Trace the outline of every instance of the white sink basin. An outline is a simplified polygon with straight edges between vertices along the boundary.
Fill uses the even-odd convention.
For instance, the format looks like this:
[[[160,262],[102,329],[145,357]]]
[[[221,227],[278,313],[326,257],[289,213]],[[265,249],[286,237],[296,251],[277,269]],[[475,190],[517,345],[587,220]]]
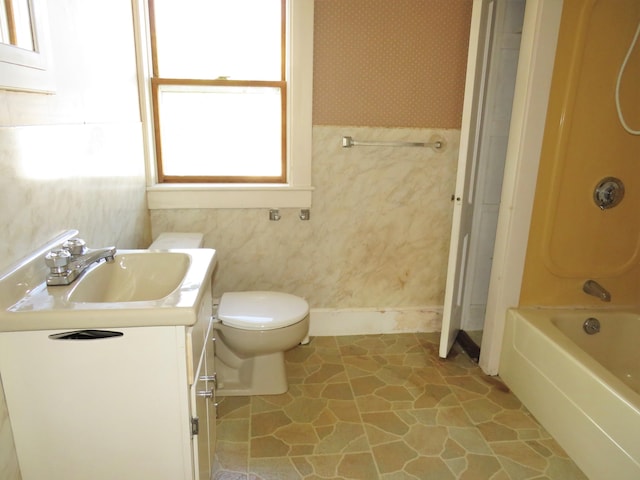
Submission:
[[[146,252],[117,254],[114,262],[108,263],[104,262],[97,264],[82,275],[72,287],[68,298],[70,302],[100,303],[107,302],[119,302],[152,301],[162,299],[175,291],[182,282],[190,266],[190,255],[186,253],[170,252]],[[59,287],[47,287],[50,289]]]
[[[36,252],[15,265],[0,275],[0,331],[44,330],[75,328],[85,329],[91,328],[181,325],[193,325],[197,320],[197,309],[206,289],[210,288],[210,282],[216,262],[214,249],[157,250],[122,250],[117,252],[112,263],[101,263],[93,265],[68,286],[47,286],[45,281],[48,271],[44,259],[45,253],[62,243],[68,237],[59,237]]]

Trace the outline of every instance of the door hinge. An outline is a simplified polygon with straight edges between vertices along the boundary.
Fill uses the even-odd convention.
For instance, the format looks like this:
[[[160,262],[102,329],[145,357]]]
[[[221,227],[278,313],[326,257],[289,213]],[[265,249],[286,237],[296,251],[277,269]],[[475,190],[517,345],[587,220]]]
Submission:
[[[191,436],[195,436],[199,434],[199,418],[197,417],[192,417],[191,420]]]

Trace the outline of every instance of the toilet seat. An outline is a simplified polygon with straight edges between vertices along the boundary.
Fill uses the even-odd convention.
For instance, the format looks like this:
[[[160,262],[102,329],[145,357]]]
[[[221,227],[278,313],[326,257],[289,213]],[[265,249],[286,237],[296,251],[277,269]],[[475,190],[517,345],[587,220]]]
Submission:
[[[251,292],[227,292],[222,295],[218,309],[217,317],[224,325],[245,330],[271,330],[286,327],[294,324],[305,318],[310,310],[307,301],[302,298],[288,293],[264,291],[253,291]]]

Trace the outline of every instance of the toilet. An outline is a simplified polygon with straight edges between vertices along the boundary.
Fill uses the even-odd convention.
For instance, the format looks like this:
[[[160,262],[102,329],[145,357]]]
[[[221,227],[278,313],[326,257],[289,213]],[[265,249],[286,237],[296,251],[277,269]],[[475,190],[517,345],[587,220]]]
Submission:
[[[284,357],[284,352],[301,343],[308,343],[309,317],[309,304],[302,298],[288,293],[269,291],[248,291],[246,292],[225,292],[220,298],[214,325],[216,341],[215,357],[218,382],[217,394],[223,396],[271,395],[285,393],[288,389]],[[163,233],[151,244],[150,249],[202,248],[203,244],[203,235],[199,233]]]
[[[309,328],[309,307],[306,300],[291,294],[268,291],[250,291],[248,292],[227,292],[222,295],[217,312],[217,322],[214,326],[217,334],[216,355],[216,370],[218,374],[218,394],[224,396],[284,394],[288,388],[285,369],[284,352],[306,340]]]

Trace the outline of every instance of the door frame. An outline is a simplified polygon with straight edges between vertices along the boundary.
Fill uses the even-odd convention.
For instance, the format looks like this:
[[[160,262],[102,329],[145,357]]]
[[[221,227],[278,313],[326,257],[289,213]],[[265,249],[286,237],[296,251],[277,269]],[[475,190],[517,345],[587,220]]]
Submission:
[[[502,341],[507,309],[518,306],[523,274],[541,150],[543,141],[545,123],[563,2],[562,0],[527,0],[525,12],[506,159],[498,222],[479,364],[484,372],[491,375],[498,375]]]

